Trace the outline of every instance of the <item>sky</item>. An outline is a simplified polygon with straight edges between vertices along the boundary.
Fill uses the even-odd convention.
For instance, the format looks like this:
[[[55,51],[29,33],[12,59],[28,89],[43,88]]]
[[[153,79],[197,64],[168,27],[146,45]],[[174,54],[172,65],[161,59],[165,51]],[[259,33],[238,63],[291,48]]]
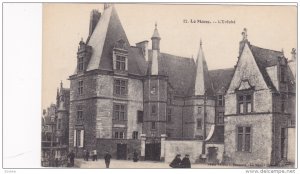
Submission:
[[[157,22],[157,27],[161,38],[160,47],[160,51],[171,54],[195,59],[199,48],[200,39],[202,39],[202,45],[209,70],[216,69],[233,68],[237,61],[239,42],[242,38],[241,32],[247,27],[248,39],[250,43],[259,47],[280,51],[283,50],[286,57],[291,58],[290,53],[293,48],[297,48],[297,11],[296,6],[256,6],[234,5],[174,4],[114,4],[130,44],[134,45],[140,41],[147,40],[151,41],[155,23]],[[46,109],[51,103],[55,103],[56,95],[56,91],[62,80],[64,87],[69,88],[70,84],[68,77],[73,74],[76,67],[77,55],[77,48],[82,37],[85,42],[88,35],[89,28],[90,12],[94,9],[98,9],[102,14],[103,8],[103,4],[83,4],[45,3],[43,6],[43,26],[42,85],[42,109]],[[222,20],[234,21],[234,23],[217,23]],[[192,21],[210,21],[210,24],[201,22],[192,23]],[[148,47],[151,49],[151,42]]]

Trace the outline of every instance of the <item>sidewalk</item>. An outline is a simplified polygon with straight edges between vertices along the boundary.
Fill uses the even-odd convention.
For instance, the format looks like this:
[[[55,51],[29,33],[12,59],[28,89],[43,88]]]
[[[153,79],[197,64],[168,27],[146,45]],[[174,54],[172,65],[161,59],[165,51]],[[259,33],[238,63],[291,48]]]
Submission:
[[[141,161],[135,162],[127,160],[120,160],[112,159],[110,163],[110,168],[125,168],[138,169],[136,168],[145,169],[150,168],[159,169],[166,168],[170,168],[168,163],[151,161]],[[106,168],[105,164],[104,159],[99,159],[98,161],[94,161],[88,160],[90,161],[85,161],[82,159],[75,159],[75,166],[79,168]],[[244,167],[234,166],[212,165],[203,164],[192,164],[192,168],[242,168]]]

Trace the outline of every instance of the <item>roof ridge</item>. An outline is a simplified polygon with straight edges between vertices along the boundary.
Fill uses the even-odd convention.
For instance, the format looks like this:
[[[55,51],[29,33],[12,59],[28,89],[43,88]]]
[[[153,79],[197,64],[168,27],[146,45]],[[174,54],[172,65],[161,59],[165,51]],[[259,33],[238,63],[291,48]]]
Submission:
[[[259,47],[255,45],[250,45],[250,47],[255,47],[259,49],[264,49],[265,50],[272,51],[280,53],[282,53],[282,51],[279,51],[266,48]]]

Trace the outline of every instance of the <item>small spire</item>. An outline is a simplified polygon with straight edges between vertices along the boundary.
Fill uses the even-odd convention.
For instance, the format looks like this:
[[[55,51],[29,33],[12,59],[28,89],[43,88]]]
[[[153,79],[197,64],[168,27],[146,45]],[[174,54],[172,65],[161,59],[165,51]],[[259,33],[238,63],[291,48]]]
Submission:
[[[62,79],[60,85],[60,86],[62,90],[63,86]]]
[[[294,48],[293,47],[291,52],[292,60],[295,60],[296,58],[296,49]]]
[[[202,39],[200,39],[200,46],[202,49]]]
[[[244,28],[242,33],[243,39],[243,40],[247,40],[247,30],[248,29]]]
[[[157,29],[157,22],[155,22],[155,29]]]

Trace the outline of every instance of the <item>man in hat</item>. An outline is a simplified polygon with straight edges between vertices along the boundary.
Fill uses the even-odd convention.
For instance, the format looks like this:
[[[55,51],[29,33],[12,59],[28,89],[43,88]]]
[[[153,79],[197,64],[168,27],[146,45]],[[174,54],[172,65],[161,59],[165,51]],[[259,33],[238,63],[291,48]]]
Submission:
[[[106,153],[104,157],[106,166],[106,168],[109,168],[111,156],[107,150]]]
[[[181,160],[180,156],[181,157],[180,153],[179,155],[178,153],[170,164],[169,166],[173,168],[180,168]]]
[[[191,164],[189,159],[189,155],[187,153],[184,158],[182,160],[180,166],[181,164],[181,168],[191,168]]]

